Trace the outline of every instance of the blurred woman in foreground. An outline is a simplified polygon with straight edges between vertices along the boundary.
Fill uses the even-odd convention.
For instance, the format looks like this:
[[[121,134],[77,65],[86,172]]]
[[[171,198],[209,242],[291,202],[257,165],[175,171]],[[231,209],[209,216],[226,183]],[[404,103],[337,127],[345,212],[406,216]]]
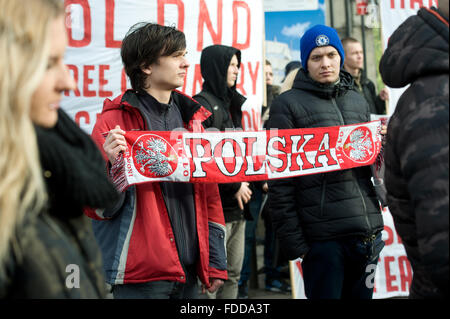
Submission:
[[[106,177],[101,155],[91,140],[59,107],[63,91],[74,89],[75,84],[63,60],[67,42],[63,1],[55,0],[0,0],[0,123],[0,298],[102,298],[106,296],[100,256],[90,224],[82,213],[84,207],[103,208],[116,199],[117,193]]]

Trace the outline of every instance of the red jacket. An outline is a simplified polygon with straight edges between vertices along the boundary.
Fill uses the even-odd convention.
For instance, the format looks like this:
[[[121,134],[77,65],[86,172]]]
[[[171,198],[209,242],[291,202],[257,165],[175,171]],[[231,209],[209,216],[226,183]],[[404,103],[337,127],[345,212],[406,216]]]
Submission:
[[[111,285],[166,280],[184,282],[186,277],[179,259],[173,232],[159,182],[136,185],[127,189],[115,209],[100,211],[87,210],[86,214],[93,219],[94,232],[101,248],[107,280]],[[209,287],[209,278],[227,279],[225,244],[225,223],[217,184],[193,184],[200,257],[197,263],[197,273],[202,283]],[[103,149],[106,134],[118,124],[123,131],[138,130],[146,130],[147,124],[139,109],[140,104],[134,91],[129,90],[113,100],[106,99],[101,114],[98,118],[92,133],[92,137],[99,147],[109,167],[109,162]],[[191,114],[189,122],[184,127],[189,130],[193,128],[204,130],[200,124],[211,114],[194,100],[175,90],[172,95],[183,114]]]

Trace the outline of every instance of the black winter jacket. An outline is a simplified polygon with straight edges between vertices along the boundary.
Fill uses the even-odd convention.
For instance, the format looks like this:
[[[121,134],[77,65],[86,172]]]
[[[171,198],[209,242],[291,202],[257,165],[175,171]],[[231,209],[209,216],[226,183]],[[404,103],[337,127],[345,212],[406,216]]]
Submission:
[[[325,240],[354,235],[369,236],[383,230],[383,221],[374,189],[370,179],[371,175],[369,167],[285,179],[269,181],[269,202],[274,226],[281,245],[289,259],[295,259],[306,253],[312,241]],[[302,68],[298,73],[292,89],[280,95],[272,103],[268,127],[282,129],[322,127],[355,124],[369,121],[369,111],[367,103],[362,96],[353,90],[353,80],[350,74],[345,71],[341,71],[339,84],[333,85],[324,85],[313,81]]]
[[[438,17],[437,9],[421,9],[418,14],[407,19],[391,36],[388,47],[381,60],[380,69],[384,82],[391,87],[401,87],[412,84],[401,97],[389,122],[385,153],[385,181],[388,194],[388,205],[394,219],[396,229],[401,237],[414,272],[410,293],[410,298],[448,298],[449,278],[449,32],[448,21]]]
[[[236,91],[236,85],[229,89],[227,83],[227,73],[230,62],[235,54],[237,57],[239,67],[241,62],[241,52],[233,47],[218,45],[214,45],[204,49],[201,56],[201,70],[204,81],[202,91],[193,97],[197,101],[213,114],[203,122],[204,128],[210,128],[214,127],[222,132],[227,129],[242,128],[242,115],[241,107],[247,99]],[[219,188],[225,220],[225,222],[229,222],[242,219],[243,217],[243,211],[239,208],[237,200],[234,196],[241,187],[241,183],[229,183],[225,184],[219,184]]]
[[[59,109],[59,117],[56,127],[49,129],[36,128],[41,163],[43,168],[49,199],[47,208],[36,216],[28,214],[12,241],[10,258],[7,267],[6,275],[0,277],[0,298],[36,299],[97,298],[105,298],[107,293],[100,251],[93,234],[91,221],[83,214],[83,207],[104,208],[118,199],[118,193],[108,179],[101,154],[89,136],[80,129],[63,111]]]
[[[386,114],[386,103],[380,97],[376,92],[375,84],[369,79],[367,77],[363,70],[360,77],[360,88],[355,82],[355,87],[359,93],[363,95],[369,105],[369,110],[371,114]]]

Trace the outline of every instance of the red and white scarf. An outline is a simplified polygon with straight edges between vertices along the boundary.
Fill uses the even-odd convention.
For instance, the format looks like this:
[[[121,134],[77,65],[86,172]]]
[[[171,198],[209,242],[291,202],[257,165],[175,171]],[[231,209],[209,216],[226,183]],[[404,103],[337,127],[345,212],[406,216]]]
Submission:
[[[156,132],[144,131],[126,131],[127,151],[117,159],[111,170],[113,181],[121,192],[129,186],[140,183],[166,181],[197,183],[226,183],[248,181],[258,181],[299,176],[348,169],[361,166],[372,165],[376,160],[381,148],[381,122],[379,121],[343,126],[281,130],[217,132],[160,131]]]

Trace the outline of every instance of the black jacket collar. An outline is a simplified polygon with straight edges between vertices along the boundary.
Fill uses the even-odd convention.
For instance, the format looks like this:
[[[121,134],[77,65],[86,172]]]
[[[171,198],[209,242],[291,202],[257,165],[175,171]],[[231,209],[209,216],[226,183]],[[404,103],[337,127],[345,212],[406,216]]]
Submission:
[[[301,68],[298,72],[296,77],[294,81],[293,88],[308,91],[320,97],[328,99],[335,98],[343,95],[349,90],[353,89],[354,83],[353,77],[345,70],[341,69],[340,74],[340,81],[336,84],[329,85],[320,83],[315,81],[309,76],[308,72]]]

